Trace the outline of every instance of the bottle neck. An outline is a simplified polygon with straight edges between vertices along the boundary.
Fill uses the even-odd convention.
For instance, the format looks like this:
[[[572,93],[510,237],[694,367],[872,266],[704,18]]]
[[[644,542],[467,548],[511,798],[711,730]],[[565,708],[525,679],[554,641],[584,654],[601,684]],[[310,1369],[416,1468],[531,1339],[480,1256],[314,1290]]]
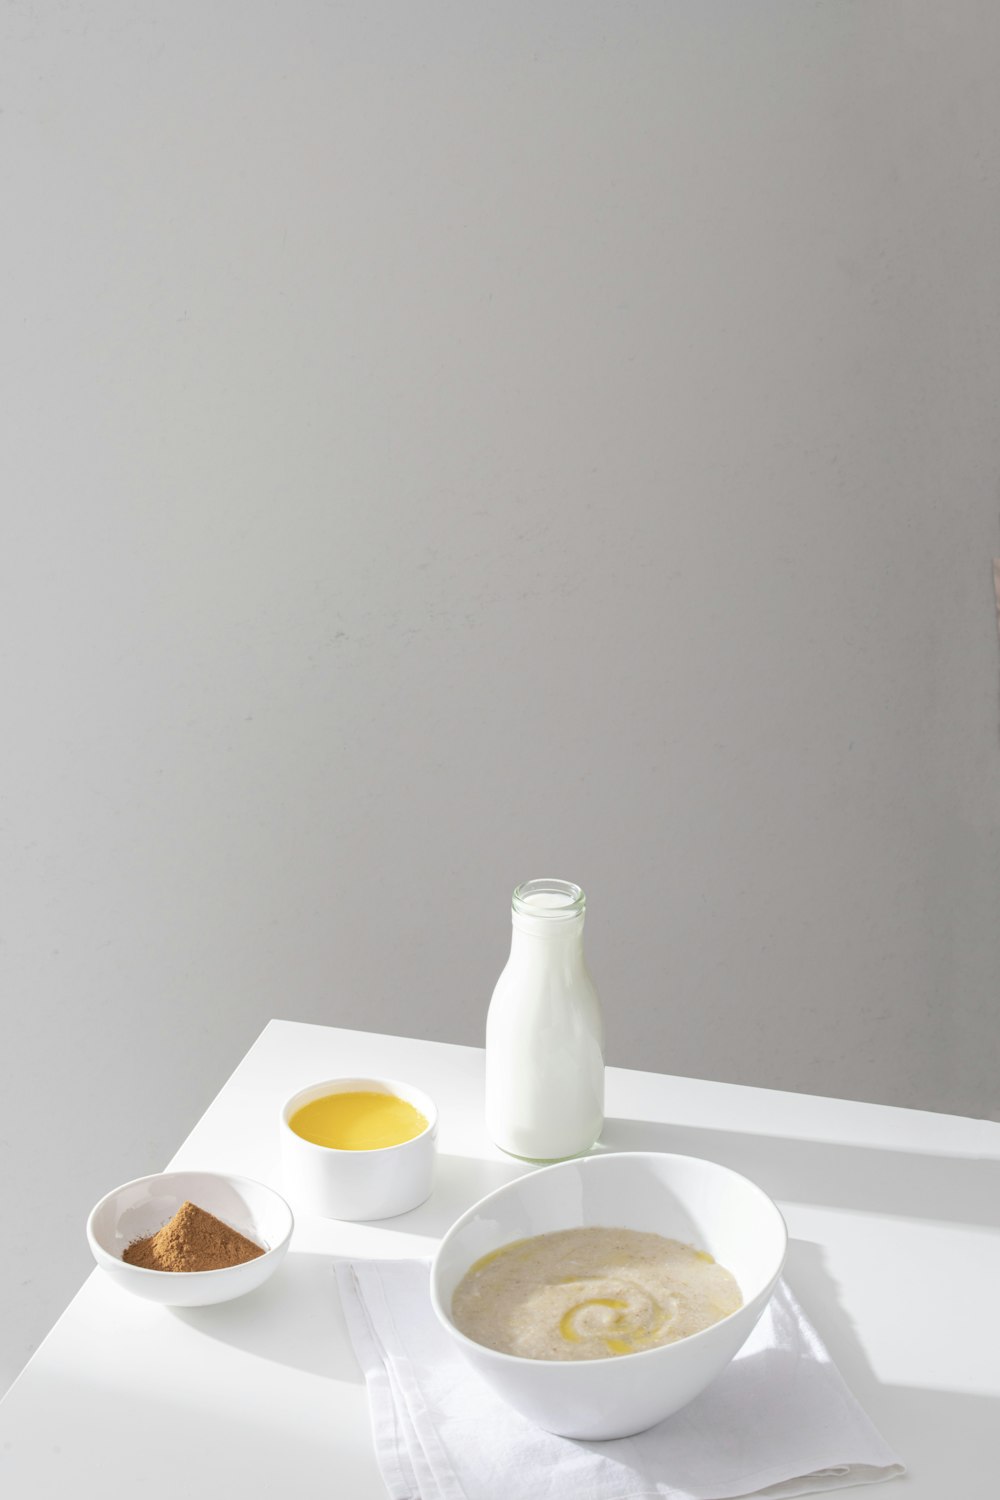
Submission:
[[[531,949],[543,946],[548,951],[566,952],[581,949],[585,914],[585,897],[581,888],[569,882],[552,879],[540,879],[527,882],[516,889],[512,899],[512,951],[520,947]]]

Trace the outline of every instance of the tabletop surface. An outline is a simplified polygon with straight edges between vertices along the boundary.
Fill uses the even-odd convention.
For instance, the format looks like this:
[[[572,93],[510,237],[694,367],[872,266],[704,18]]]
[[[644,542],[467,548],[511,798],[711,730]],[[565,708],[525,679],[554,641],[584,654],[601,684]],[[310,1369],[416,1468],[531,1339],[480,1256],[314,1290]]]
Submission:
[[[483,1052],[479,1049],[273,1020],[265,1029],[169,1165],[241,1173],[278,1186],[277,1115],[293,1091],[323,1077],[379,1075],[404,1079],[430,1092],[440,1106],[439,1155],[435,1191],[421,1208],[379,1224],[351,1224],[299,1216],[289,1254],[273,1280],[246,1298],[211,1308],[167,1310],[128,1296],[95,1269],[0,1405],[0,1493],[8,1500],[139,1492],[145,1500],[315,1495],[384,1500],[372,1447],[365,1390],[345,1330],[333,1273],[334,1256],[428,1256],[452,1221],[480,1196],[530,1168],[505,1157],[487,1140],[482,1118]],[[610,1068],[602,1149],[657,1149],[711,1157],[751,1176],[780,1203],[791,1235],[786,1275],[858,1399],[910,1470],[886,1492],[927,1500],[972,1500],[995,1495],[1000,1426],[1000,1319],[990,1281],[1000,1268],[1000,1125],[983,1121]]]

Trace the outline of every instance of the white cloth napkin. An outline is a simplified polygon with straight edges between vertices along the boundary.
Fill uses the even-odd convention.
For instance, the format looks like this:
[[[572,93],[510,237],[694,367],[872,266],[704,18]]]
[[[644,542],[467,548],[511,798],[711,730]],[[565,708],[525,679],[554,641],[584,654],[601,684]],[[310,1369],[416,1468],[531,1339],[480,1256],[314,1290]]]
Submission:
[[[430,1305],[428,1263],[420,1260],[338,1262],[337,1276],[349,1332],[367,1383],[378,1463],[392,1500],[727,1500],[747,1496],[789,1497],[892,1478],[905,1470],[855,1400],[785,1283],[781,1283],[748,1343],[706,1392],[675,1415],[636,1437],[603,1442],[579,1442],[544,1433],[503,1403],[464,1361],[438,1323]]]

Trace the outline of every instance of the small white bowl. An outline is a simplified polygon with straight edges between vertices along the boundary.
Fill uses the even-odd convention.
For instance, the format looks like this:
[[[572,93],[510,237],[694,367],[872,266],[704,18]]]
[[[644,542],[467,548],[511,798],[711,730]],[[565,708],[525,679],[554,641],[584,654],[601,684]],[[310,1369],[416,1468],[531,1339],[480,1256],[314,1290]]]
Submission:
[[[749,1179],[717,1163],[697,1158],[653,1152],[599,1155],[555,1164],[504,1185],[466,1212],[444,1236],[431,1267],[431,1299],[439,1321],[470,1364],[505,1401],[542,1429],[573,1439],[600,1440],[630,1436],[655,1424],[690,1402],[720,1373],[747,1339],[765,1308],[782,1269],[788,1236],[781,1214],[769,1197]],[[737,1278],[745,1305],[711,1327],[671,1344],[621,1356],[579,1361],[533,1360],[496,1351],[466,1338],[451,1320],[453,1291],[475,1260],[513,1241],[553,1231],[583,1227],[620,1227],[657,1233],[707,1251]]]
[[[437,1110],[429,1096],[407,1084],[386,1079],[364,1078],[338,1078],[310,1085],[294,1094],[283,1106],[280,1124],[283,1183],[296,1207],[323,1217],[345,1220],[375,1220],[402,1214],[422,1204],[432,1191],[438,1119]],[[392,1094],[414,1106],[429,1122],[419,1136],[393,1146],[362,1150],[344,1150],[308,1142],[291,1129],[289,1122],[296,1110],[321,1097],[340,1092],[369,1092]]]
[[[196,1171],[174,1171],[140,1178],[116,1188],[99,1201],[87,1219],[87,1238],[96,1262],[122,1289],[163,1305],[193,1307],[228,1301],[256,1289],[274,1273],[287,1251],[294,1223],[290,1207],[278,1193],[261,1183],[243,1177]],[[167,1272],[130,1265],[120,1258],[128,1245],[161,1229],[187,1200],[264,1247],[265,1254],[237,1266],[198,1272]]]

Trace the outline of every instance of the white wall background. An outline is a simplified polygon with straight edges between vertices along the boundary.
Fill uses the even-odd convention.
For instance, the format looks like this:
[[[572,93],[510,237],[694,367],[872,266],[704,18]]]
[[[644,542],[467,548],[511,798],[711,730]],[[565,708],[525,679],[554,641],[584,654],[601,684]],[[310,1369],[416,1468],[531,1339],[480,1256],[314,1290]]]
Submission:
[[[990,559],[1000,548],[1000,10],[968,0],[823,0],[338,4],[323,0],[98,0],[66,6],[7,2],[0,32],[3,698],[3,1028],[0,1147],[5,1203],[1,1378],[12,1376],[87,1270],[85,1210],[111,1184],[161,1165],[270,1015],[476,1042],[506,947],[509,888],[539,872],[578,878],[590,895],[589,955],[605,997],[611,1062],[972,1114],[997,1114],[1000,848],[1000,687]]]

